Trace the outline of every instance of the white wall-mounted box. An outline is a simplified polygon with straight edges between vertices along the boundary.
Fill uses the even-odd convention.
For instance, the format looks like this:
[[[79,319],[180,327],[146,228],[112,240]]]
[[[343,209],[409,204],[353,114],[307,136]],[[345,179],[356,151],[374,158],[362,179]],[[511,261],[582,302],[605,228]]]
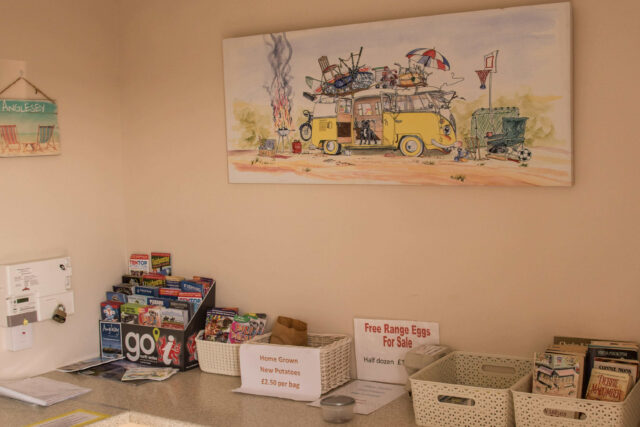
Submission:
[[[6,335],[6,346],[7,350],[14,351],[18,351],[30,348],[33,346],[33,332],[32,323],[20,325],[8,328]]]
[[[58,304],[64,304],[67,314],[72,314],[74,310],[73,295],[71,288],[71,278],[72,272],[70,256],[15,264],[0,265],[0,326],[8,327],[22,325],[25,320],[32,322],[50,319]]]

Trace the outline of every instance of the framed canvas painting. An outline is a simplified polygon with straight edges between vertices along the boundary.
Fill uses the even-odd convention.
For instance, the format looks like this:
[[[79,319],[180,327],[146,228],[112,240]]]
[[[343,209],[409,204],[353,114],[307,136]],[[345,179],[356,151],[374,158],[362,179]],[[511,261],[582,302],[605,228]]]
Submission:
[[[571,20],[569,3],[550,4],[367,23],[227,39],[223,41],[226,124],[229,179],[230,183],[398,184],[439,185],[564,186],[572,185],[571,84]]]

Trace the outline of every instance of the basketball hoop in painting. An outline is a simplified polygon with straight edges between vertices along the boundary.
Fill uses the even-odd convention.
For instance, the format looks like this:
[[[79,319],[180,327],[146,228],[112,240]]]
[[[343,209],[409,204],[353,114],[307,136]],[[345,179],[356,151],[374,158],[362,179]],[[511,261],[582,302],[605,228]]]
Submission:
[[[486,69],[482,70],[476,70],[476,72],[480,80],[481,84],[480,89],[486,89],[486,84],[485,86],[487,76],[488,76],[491,71],[492,70]]]
[[[484,69],[491,70],[491,72],[497,73],[497,64],[498,50],[496,50],[486,55],[484,55]]]

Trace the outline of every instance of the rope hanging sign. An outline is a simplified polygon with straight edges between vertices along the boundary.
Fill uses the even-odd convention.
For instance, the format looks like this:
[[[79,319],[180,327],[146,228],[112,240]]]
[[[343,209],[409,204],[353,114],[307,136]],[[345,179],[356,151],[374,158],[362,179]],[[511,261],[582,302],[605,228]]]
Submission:
[[[28,84],[34,89],[36,94],[40,94],[46,98],[46,99],[55,104],[55,101],[47,95],[40,89],[27,79],[21,75],[20,77],[19,77],[3,89],[0,92],[0,96],[9,89],[17,83],[22,80],[24,81]]]

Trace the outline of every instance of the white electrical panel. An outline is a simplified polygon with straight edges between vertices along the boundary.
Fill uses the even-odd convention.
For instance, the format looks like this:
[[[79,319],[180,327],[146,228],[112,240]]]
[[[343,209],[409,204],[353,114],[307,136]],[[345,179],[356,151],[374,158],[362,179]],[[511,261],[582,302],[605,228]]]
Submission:
[[[74,313],[73,292],[71,288],[71,280],[72,270],[70,257],[63,257],[17,264],[0,265],[0,326],[9,327],[23,325],[25,321],[32,322],[50,319],[58,304],[64,304],[67,315]]]

